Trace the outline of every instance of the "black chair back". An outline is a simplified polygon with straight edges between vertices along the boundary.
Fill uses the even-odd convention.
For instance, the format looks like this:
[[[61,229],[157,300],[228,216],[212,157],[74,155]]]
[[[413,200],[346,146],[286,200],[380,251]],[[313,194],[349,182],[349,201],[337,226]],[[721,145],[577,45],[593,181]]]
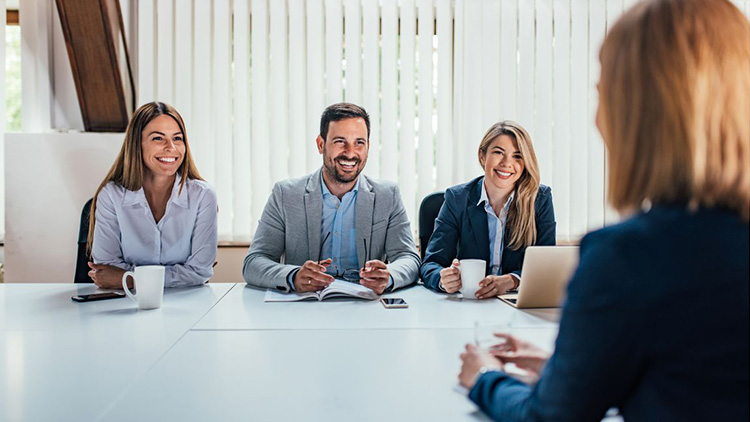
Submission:
[[[434,229],[434,224],[444,200],[444,191],[439,191],[430,194],[425,197],[420,205],[419,214],[419,227],[420,257],[424,259],[426,249]]]
[[[93,283],[93,281],[88,275],[89,268],[88,263],[90,260],[90,256],[87,252],[88,240],[89,216],[93,198],[86,202],[82,210],[80,221],[78,241],[78,245],[76,266],[74,282],[77,283]]]

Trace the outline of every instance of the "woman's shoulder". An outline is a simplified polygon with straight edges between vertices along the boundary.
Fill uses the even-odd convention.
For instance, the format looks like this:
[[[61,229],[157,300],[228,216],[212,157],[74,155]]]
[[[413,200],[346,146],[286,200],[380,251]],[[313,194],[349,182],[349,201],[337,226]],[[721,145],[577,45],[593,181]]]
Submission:
[[[186,188],[190,197],[205,198],[211,198],[216,202],[216,192],[214,188],[211,184],[204,180],[188,178],[185,185]]]
[[[109,199],[114,202],[116,202],[118,198],[122,200],[128,191],[125,187],[113,181],[109,181],[101,188],[97,195],[97,201],[103,197]]]
[[[450,187],[446,191],[446,198],[451,197],[456,198],[460,198],[467,197],[471,192],[474,189],[482,182],[482,176],[481,176],[467,182]]]

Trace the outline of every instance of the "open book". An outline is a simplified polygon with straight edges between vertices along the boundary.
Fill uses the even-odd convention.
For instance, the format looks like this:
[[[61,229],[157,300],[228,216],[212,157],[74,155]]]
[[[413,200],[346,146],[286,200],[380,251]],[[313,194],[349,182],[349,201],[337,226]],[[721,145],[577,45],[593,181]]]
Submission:
[[[353,298],[369,300],[377,300],[380,296],[370,289],[362,285],[338,279],[335,279],[329,286],[318,292],[309,292],[301,293],[295,292],[283,293],[273,290],[267,290],[264,299],[265,302],[288,302],[310,300],[322,300],[330,298]]]

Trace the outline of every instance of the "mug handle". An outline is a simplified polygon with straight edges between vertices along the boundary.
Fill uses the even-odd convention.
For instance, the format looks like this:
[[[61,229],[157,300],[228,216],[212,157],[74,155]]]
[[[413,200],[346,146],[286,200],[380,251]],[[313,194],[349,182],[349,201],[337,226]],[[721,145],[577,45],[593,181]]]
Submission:
[[[127,271],[123,274],[122,281],[122,286],[124,290],[124,291],[129,298],[137,302],[136,296],[130,291],[127,285],[127,277],[130,276],[135,280],[135,274],[131,271]]]

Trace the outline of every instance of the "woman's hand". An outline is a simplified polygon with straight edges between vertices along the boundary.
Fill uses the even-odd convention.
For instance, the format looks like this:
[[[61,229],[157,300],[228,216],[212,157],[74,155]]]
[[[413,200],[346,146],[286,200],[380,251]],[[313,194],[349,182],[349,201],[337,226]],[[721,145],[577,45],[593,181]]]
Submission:
[[[459,383],[467,389],[472,389],[479,375],[480,368],[484,368],[494,370],[502,370],[502,363],[487,351],[471,344],[467,344],[465,352],[460,355],[462,362],[461,371],[459,375]]]
[[[549,354],[541,349],[528,342],[519,339],[509,334],[501,333],[496,333],[495,336],[505,341],[490,348],[490,353],[504,363],[513,363],[519,368],[531,372],[538,377],[541,373],[549,358]]]
[[[450,293],[455,293],[462,287],[461,280],[460,272],[458,268],[460,264],[459,259],[454,259],[451,266],[440,271],[440,285],[445,292]]]
[[[476,292],[476,298],[483,299],[493,297],[504,294],[508,290],[512,289],[516,284],[515,279],[509,274],[500,276],[490,275],[479,282],[480,289]]]
[[[99,288],[108,289],[122,289],[122,277],[126,270],[113,266],[97,264],[90,262],[88,264],[91,269],[88,273],[89,276]],[[132,281],[128,282],[129,287],[132,287]]]

